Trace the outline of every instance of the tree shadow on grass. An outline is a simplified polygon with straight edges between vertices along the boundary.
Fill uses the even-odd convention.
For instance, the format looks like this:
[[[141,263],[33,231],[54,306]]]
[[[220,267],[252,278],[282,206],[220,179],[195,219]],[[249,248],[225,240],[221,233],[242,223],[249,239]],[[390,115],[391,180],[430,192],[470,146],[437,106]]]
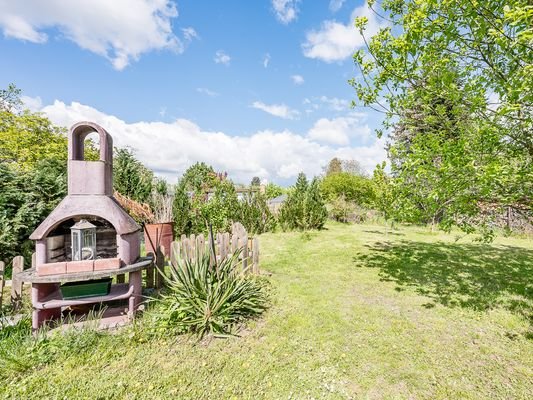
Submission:
[[[465,244],[427,243],[404,240],[395,243],[379,242],[369,247],[371,252],[354,256],[354,261],[358,267],[377,268],[382,281],[391,281],[397,284],[397,290],[403,290],[407,287],[411,287],[434,302],[423,305],[429,309],[437,303],[450,307],[460,307],[478,310],[486,310],[499,306],[525,317],[533,323],[533,250],[509,246],[492,246],[480,244]]]

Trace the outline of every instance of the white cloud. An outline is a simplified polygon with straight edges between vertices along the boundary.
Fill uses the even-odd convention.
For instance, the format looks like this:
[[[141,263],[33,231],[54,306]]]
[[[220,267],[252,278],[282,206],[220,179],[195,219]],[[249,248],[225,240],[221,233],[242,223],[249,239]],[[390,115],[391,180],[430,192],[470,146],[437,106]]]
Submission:
[[[335,12],[337,12],[342,6],[345,1],[346,0],[330,0],[329,7],[330,11]]]
[[[290,23],[297,18],[298,9],[297,6],[300,0],[272,0],[272,5],[275,14],[277,18],[281,23],[286,24]]]
[[[276,104],[268,105],[262,102],[256,101],[250,106],[263,111],[275,116],[286,119],[295,119],[299,116],[299,112],[290,108],[284,104]]]
[[[367,2],[361,6],[356,8],[353,12],[348,23],[344,24],[333,20],[327,20],[323,22],[320,29],[307,32],[306,37],[306,41],[302,46],[304,55],[309,58],[318,59],[329,63],[343,60],[353,55],[354,51],[358,48],[364,46],[364,42],[363,38],[353,24],[354,18],[363,16],[368,18],[367,28],[364,36],[369,37],[377,33],[379,29],[385,25],[380,24],[374,12],[369,8]]]
[[[349,107],[350,107],[350,103],[348,100],[336,98],[337,97],[330,98],[326,96],[322,96],[318,99],[323,103],[326,104],[331,110],[338,111],[348,111]]]
[[[298,85],[302,85],[304,83],[304,79],[303,76],[299,75],[292,75],[291,78],[294,84]]]
[[[199,39],[199,37],[197,33],[194,28],[190,27],[186,28],[184,28],[182,29],[183,35],[185,40],[190,42],[191,41],[194,39]]]
[[[319,97],[305,98],[302,103],[308,107],[309,112],[320,109],[326,108],[326,109],[338,112],[346,112],[350,110],[350,100],[342,99],[334,97],[321,96]]]
[[[371,136],[371,130],[367,124],[362,125],[359,118],[351,117],[340,117],[331,119],[323,118],[316,121],[313,127],[309,130],[308,135],[309,138],[320,142],[336,145],[346,146],[350,144],[350,139],[356,137],[366,142]]]
[[[271,57],[269,53],[266,53],[263,59],[263,64],[264,68],[267,68],[270,61]]]
[[[175,5],[171,0],[83,0],[71,1],[51,0],[47,1],[37,0],[14,1],[0,0],[0,27],[6,37],[38,43],[45,43],[52,29],[57,29],[61,34],[57,37],[69,39],[80,47],[107,58],[116,70],[122,70],[132,61],[138,60],[142,54],[157,49],[169,49],[179,53],[184,52],[185,44],[172,32],[171,20],[179,15]],[[186,41],[190,41],[196,33],[188,27],[184,32]]]
[[[23,104],[24,108],[26,108],[33,112],[39,111],[42,107],[42,101],[40,97],[39,96],[35,97],[31,97],[23,95],[22,97],[21,95],[21,100]]]
[[[206,88],[197,88],[196,91],[202,94],[204,94],[210,97],[215,97],[219,96],[219,93]]]
[[[230,64],[231,58],[231,57],[222,50],[218,50],[215,54],[214,60],[216,64],[220,63],[223,64],[227,66]]]
[[[249,182],[253,176],[279,182],[293,180],[301,170],[310,176],[320,174],[323,166],[333,157],[345,159],[357,159],[369,172],[386,157],[382,139],[367,146],[355,147],[334,147],[316,142],[307,137],[288,131],[275,132],[270,130],[259,131],[249,136],[233,136],[223,132],[205,131],[191,121],[179,119],[171,123],[159,122],[142,122],[128,123],[112,115],[108,115],[92,107],[75,102],[68,105],[58,100],[42,109],[54,123],[68,127],[80,121],[93,121],[103,126],[113,136],[114,144],[120,147],[129,146],[135,149],[137,158],[157,173],[173,182],[192,164],[197,161],[204,161],[218,170],[227,171],[232,179],[238,182]]]

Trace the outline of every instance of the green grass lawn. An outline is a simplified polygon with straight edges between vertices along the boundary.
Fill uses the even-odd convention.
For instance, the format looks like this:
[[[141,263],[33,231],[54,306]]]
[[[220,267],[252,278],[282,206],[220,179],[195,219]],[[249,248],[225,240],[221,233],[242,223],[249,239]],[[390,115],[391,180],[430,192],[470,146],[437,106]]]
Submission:
[[[240,338],[218,339],[199,344],[185,337],[174,339],[146,339],[140,319],[138,328],[130,327],[115,335],[89,333],[49,341],[46,354],[31,359],[31,348],[21,352],[22,366],[0,370],[0,395],[7,398],[198,399],[403,399],[527,399],[533,395],[533,333],[532,329],[533,291],[533,243],[525,239],[499,238],[491,245],[476,243],[468,236],[456,241],[455,235],[432,233],[422,228],[401,228],[387,234],[382,226],[329,224],[325,231],[308,233],[275,233],[261,236],[261,270],[272,272],[272,306],[263,318],[250,324]]]

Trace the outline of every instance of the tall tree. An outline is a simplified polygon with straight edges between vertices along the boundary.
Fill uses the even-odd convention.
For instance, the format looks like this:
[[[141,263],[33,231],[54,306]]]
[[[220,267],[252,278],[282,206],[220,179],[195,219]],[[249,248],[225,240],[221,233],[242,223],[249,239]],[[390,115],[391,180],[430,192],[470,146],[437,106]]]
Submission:
[[[420,212],[448,224],[454,223],[468,230],[478,223],[483,206],[489,203],[513,207],[531,213],[533,186],[533,77],[529,70],[533,62],[533,9],[527,0],[498,0],[483,2],[452,0],[384,0],[378,13],[389,23],[370,39],[365,37],[367,48],[357,52],[353,57],[364,78],[350,80],[360,103],[385,112],[384,129],[394,131],[389,152],[393,162],[391,168],[397,189],[407,189],[397,198],[407,200],[401,210],[406,217],[418,219]],[[356,19],[356,26],[364,36],[368,21],[365,17]],[[372,8],[376,1],[368,1]]]
[[[334,158],[330,160],[328,164],[325,168],[325,176],[330,175],[336,173],[342,172],[342,160],[336,157],[334,157]]]
[[[152,192],[154,179],[153,172],[142,164],[135,156],[132,150],[127,148],[115,148],[115,153],[113,163],[113,183],[114,189],[121,193],[121,194],[141,203],[148,203]]]
[[[319,188],[319,182],[315,177],[310,185],[304,173],[300,173],[294,186],[289,190],[287,199],[280,209],[279,218],[282,228],[286,230],[297,230],[320,229],[322,228],[327,217],[327,212]]]
[[[20,91],[14,85],[10,85],[7,90],[0,90],[0,260],[9,261],[13,256],[21,254],[29,258],[34,246],[27,238],[35,228],[66,194],[66,176],[67,142],[63,128],[56,127],[43,115],[25,110],[21,110]]]

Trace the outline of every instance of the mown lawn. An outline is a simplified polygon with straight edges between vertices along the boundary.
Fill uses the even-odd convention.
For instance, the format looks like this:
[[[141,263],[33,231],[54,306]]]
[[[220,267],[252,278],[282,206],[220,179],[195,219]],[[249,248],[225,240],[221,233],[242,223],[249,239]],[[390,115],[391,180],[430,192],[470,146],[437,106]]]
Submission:
[[[527,399],[533,395],[533,333],[532,328],[533,296],[533,243],[525,239],[500,238],[490,245],[472,242],[472,238],[431,232],[422,228],[402,228],[386,234],[382,226],[329,224],[326,231],[308,233],[276,233],[261,236],[262,270],[272,272],[272,306],[262,320],[252,322],[240,338],[214,339],[208,344],[197,344],[183,336],[176,339],[148,339],[143,333],[142,322],[115,335],[89,333],[64,339],[49,340],[46,354],[31,358],[31,348],[21,353],[22,366],[6,368],[5,360],[0,375],[0,395],[7,398],[196,399],[343,399],[348,398],[389,399]]]

